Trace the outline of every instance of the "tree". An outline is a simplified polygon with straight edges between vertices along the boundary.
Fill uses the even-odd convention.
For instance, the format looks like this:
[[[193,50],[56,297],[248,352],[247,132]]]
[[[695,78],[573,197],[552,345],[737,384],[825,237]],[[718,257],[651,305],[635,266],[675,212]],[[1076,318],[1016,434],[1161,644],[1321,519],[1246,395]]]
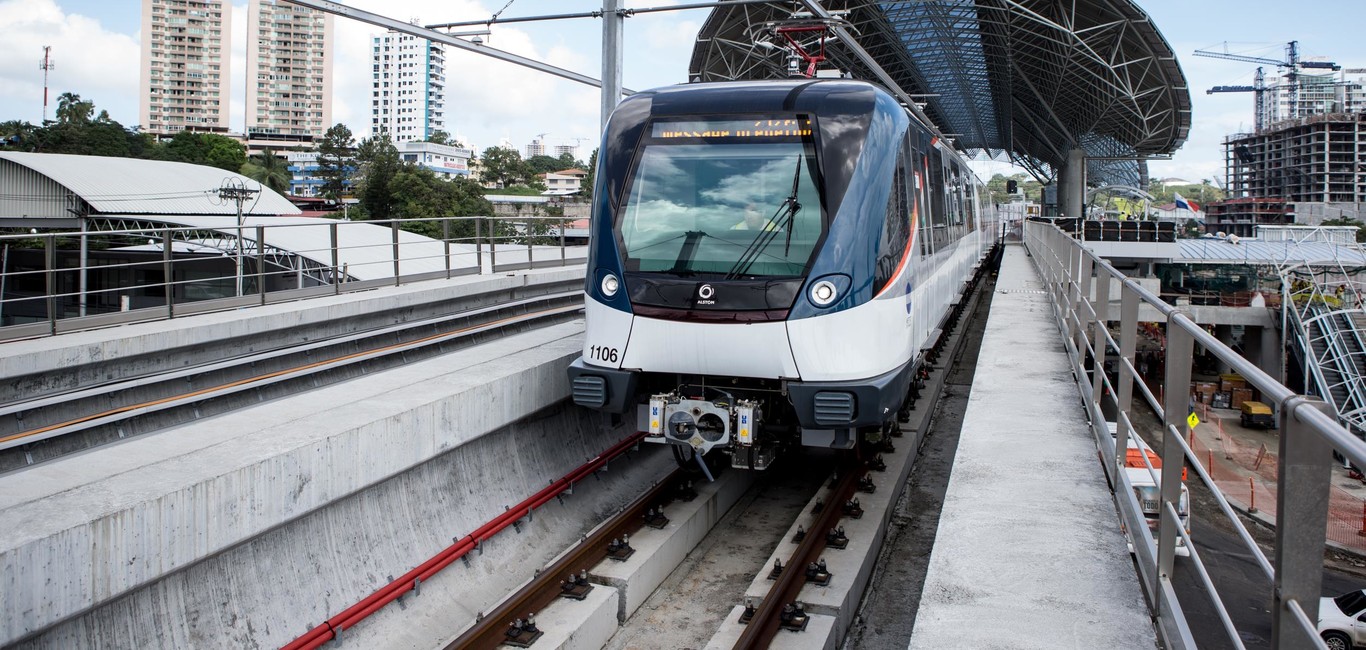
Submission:
[[[242,174],[281,194],[287,194],[293,174],[288,170],[288,162],[283,158],[275,154],[271,149],[267,148],[259,154],[251,156],[249,160],[240,168]]]
[[[335,202],[340,202],[355,166],[354,153],[355,142],[352,132],[344,124],[338,123],[327,130],[318,144],[318,169],[316,176],[324,181],[321,188],[322,195],[331,199]]]
[[[393,180],[403,166],[399,153],[386,132],[376,136],[362,140],[356,152],[357,177],[355,183],[355,191],[368,218],[381,220],[395,218],[395,198],[393,194]]]
[[[531,169],[516,150],[500,147],[490,147],[484,151],[481,161],[481,177],[484,184],[496,187],[505,187],[513,185],[530,185],[534,174]]]
[[[598,150],[596,147],[591,154],[586,169],[587,175],[581,182],[580,195],[589,197],[593,197],[596,170],[598,159]]]
[[[582,161],[575,159],[573,155],[568,152],[563,152],[558,157],[558,166],[556,171],[574,168],[582,168],[584,165]]]
[[[445,181],[429,168],[416,165],[404,165],[394,174],[391,185],[395,216],[404,220],[401,225],[403,229],[439,239],[446,233],[453,238],[471,237],[475,232],[472,222],[460,221],[449,224],[444,230],[440,222],[432,220],[440,217],[492,215],[492,206],[484,196],[484,190],[478,184],[463,177]]]
[[[525,164],[533,174],[544,174],[562,170],[567,168],[560,159],[545,155],[536,155],[525,160]]]
[[[56,116],[58,123],[84,123],[89,122],[94,110],[93,101],[82,101],[79,95],[71,92],[65,92],[59,95],[57,102]]]
[[[436,130],[429,135],[426,141],[437,144],[450,144],[450,135],[446,132],[442,130]]]
[[[182,162],[211,166],[234,172],[241,170],[246,161],[246,152],[244,146],[236,140],[217,134],[183,131],[176,133],[166,147],[167,159]]]
[[[16,120],[0,122],[0,148],[7,150],[31,151],[34,144],[34,140],[39,128],[26,121]]]

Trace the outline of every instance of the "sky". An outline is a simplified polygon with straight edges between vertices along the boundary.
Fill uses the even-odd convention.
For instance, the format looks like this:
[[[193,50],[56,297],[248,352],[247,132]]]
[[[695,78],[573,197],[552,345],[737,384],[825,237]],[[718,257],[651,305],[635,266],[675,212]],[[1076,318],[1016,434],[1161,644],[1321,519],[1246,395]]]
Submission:
[[[1252,93],[1205,94],[1214,85],[1251,84],[1256,65],[1194,56],[1195,49],[1222,47],[1226,41],[1230,51],[1279,59],[1288,40],[1298,40],[1304,58],[1322,57],[1352,67],[1366,67],[1366,40],[1361,33],[1364,0],[1137,0],[1173,48],[1190,85],[1193,113],[1191,135],[1172,160],[1149,163],[1153,178],[1212,179],[1223,175],[1223,135],[1252,129]],[[38,123],[42,118],[42,47],[50,44],[55,67],[49,72],[50,116],[58,93],[73,91],[126,126],[138,123],[138,79],[141,0],[0,0],[0,120],[19,119]],[[548,145],[581,144],[580,157],[586,159],[599,137],[598,90],[478,55],[447,48],[446,129],[480,150],[506,140],[520,149],[541,133]],[[637,90],[685,82],[693,41],[709,10],[690,10],[637,15],[625,20],[624,86]],[[600,77],[601,22],[596,18],[498,25],[484,39],[488,45],[591,76]],[[370,38],[382,29],[337,16],[332,122],[344,122],[360,136],[369,134]],[[508,5],[508,0],[347,0],[345,4],[398,19],[426,24],[484,19]],[[233,0],[233,37],[231,129],[243,130],[247,2]],[[502,17],[586,12],[602,8],[599,0],[512,0]],[[624,0],[626,7],[653,7],[681,4],[680,0]],[[979,166],[979,173],[1014,172],[1002,162]]]

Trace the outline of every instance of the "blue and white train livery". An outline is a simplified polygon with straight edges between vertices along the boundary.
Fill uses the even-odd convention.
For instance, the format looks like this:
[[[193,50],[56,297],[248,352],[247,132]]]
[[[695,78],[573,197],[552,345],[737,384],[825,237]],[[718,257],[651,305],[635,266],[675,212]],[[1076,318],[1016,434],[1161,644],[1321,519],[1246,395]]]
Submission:
[[[735,466],[762,468],[786,445],[852,448],[862,432],[881,431],[896,421],[918,369],[921,349],[993,242],[994,227],[979,205],[977,181],[956,152],[936,138],[881,87],[860,81],[801,79],[685,85],[638,93],[622,101],[609,120],[599,157],[586,288],[586,336],[583,354],[569,369],[576,404],[636,419],[652,440],[688,446],[702,454],[715,448],[730,451]]]

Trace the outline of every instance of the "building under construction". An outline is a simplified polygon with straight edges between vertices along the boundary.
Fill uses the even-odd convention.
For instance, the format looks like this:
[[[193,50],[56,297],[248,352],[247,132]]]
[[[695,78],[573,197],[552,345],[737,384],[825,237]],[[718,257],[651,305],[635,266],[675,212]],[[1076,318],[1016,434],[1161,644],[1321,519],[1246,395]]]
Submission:
[[[1277,123],[1257,133],[1232,134],[1225,139],[1226,175],[1230,200],[1211,206],[1205,230],[1249,234],[1254,224],[1289,222],[1312,225],[1339,218],[1360,219],[1366,215],[1366,112],[1320,114]]]

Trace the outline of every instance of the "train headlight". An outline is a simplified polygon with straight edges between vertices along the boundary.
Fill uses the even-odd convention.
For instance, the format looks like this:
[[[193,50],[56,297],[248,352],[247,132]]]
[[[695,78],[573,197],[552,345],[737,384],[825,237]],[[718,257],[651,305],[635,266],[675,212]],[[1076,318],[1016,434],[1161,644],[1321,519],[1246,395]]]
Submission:
[[[613,274],[608,274],[602,279],[601,286],[601,290],[606,297],[612,297],[617,293],[620,287],[620,280]]]
[[[823,280],[814,284],[810,290],[810,298],[813,303],[821,307],[825,307],[835,302],[838,295],[837,288],[833,282],[827,280]]]

